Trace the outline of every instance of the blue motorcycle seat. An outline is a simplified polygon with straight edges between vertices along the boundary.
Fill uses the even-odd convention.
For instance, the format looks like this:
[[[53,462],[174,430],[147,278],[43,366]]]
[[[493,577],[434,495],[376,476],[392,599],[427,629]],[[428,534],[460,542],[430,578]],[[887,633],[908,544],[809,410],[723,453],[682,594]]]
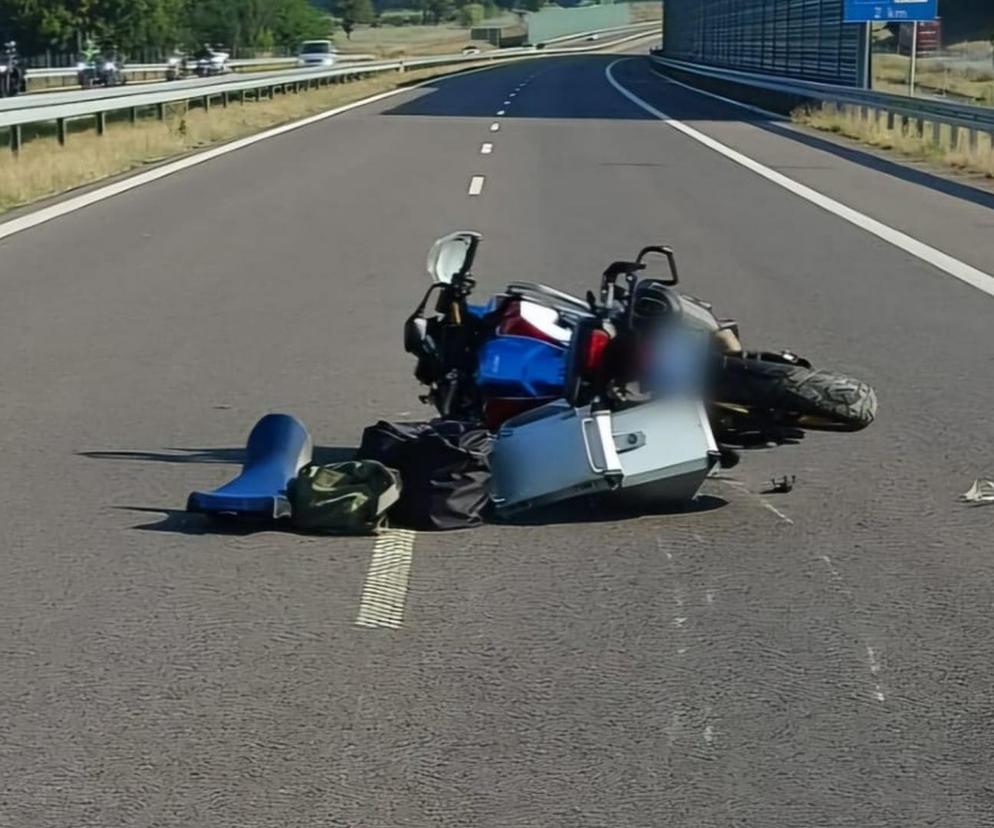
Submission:
[[[302,468],[312,460],[312,439],[305,426],[297,418],[283,414],[270,414],[262,418],[251,431],[248,439],[244,464],[241,472],[236,478],[215,490],[208,492],[193,492],[188,498],[187,511],[208,514],[270,519],[290,517],[290,505],[286,489]]]

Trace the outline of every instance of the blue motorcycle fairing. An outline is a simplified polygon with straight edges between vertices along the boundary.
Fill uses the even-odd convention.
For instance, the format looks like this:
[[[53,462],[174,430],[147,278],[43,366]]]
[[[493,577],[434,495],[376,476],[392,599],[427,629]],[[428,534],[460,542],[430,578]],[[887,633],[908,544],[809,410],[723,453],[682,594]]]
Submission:
[[[537,339],[515,336],[497,336],[485,343],[479,351],[477,378],[478,386],[488,395],[506,397],[557,397],[563,394],[565,384],[566,362],[566,349]]]
[[[466,307],[469,313],[474,317],[481,320],[496,309],[498,303],[496,297],[492,297],[485,305],[478,305],[468,304]]]

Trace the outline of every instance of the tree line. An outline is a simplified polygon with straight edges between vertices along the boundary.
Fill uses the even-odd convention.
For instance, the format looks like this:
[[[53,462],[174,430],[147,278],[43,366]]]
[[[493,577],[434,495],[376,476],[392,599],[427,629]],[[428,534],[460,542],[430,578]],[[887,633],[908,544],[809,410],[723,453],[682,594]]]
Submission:
[[[329,7],[347,34],[355,23],[377,25],[436,25],[452,20],[464,26],[474,26],[485,20],[513,10],[537,11],[546,4],[546,0],[331,0]]]
[[[23,53],[53,50],[78,51],[88,38],[126,52],[141,49],[167,49],[206,42],[223,44],[233,48],[281,45],[292,46],[300,40],[327,34],[331,25],[327,13],[308,0],[0,0],[0,37],[17,40]]]
[[[545,0],[345,0],[0,0],[0,38],[17,40],[22,52],[80,51],[87,39],[126,52],[148,49],[160,51],[207,42],[235,49],[263,49],[279,46],[292,48],[302,40],[329,36],[336,23],[348,34],[356,24],[377,24],[396,21],[396,9],[412,12],[403,18],[405,23],[438,24],[452,19],[469,26],[514,7],[539,8]]]

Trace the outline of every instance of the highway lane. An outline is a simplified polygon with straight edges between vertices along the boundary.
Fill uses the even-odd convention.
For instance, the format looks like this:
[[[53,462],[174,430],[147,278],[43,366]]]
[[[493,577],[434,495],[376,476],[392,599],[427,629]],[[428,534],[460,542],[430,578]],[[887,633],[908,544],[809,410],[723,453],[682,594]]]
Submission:
[[[871,150],[824,132],[813,131],[739,107],[732,107],[705,94],[694,92],[652,71],[646,64],[630,62],[619,64],[614,72],[630,88],[674,118],[707,125],[708,134],[730,147],[798,181],[932,245],[945,249],[989,273],[994,273],[994,248],[986,239],[994,196],[989,186],[977,186],[966,176],[936,174],[934,165],[895,161],[893,153]],[[788,141],[769,141],[770,135],[789,137]]]
[[[991,467],[989,298],[764,181],[651,118],[606,83],[607,57],[586,56],[513,65],[437,83],[216,160],[3,242],[5,292],[0,314],[0,409],[5,421],[0,606],[4,606],[0,825],[552,825],[977,826],[994,819],[988,779],[991,573],[988,512],[957,507],[954,496]],[[365,423],[421,415],[399,327],[424,286],[423,253],[432,237],[462,225],[482,230],[481,291],[513,278],[539,278],[573,289],[593,285],[602,266],[652,240],[675,245],[688,287],[739,319],[749,343],[792,348],[872,381],[881,393],[881,420],[864,435],[811,437],[801,445],[753,455],[710,487],[706,512],[624,519],[593,510],[560,515],[555,522],[417,538],[404,627],[394,631],[353,627],[371,546],[368,540],[329,540],[277,534],[219,535],[178,513],[188,490],[223,481],[254,418],[272,408],[299,413],[329,456],[355,443]],[[657,94],[704,131],[738,130],[775,157],[799,151],[795,141],[665,84]],[[797,473],[798,489],[778,498],[760,494],[771,475]],[[635,64],[617,75],[641,95],[649,88]],[[978,252],[952,235],[939,240],[962,258]],[[472,176],[485,176],[480,196],[466,195]],[[836,154],[815,159],[849,171]]]

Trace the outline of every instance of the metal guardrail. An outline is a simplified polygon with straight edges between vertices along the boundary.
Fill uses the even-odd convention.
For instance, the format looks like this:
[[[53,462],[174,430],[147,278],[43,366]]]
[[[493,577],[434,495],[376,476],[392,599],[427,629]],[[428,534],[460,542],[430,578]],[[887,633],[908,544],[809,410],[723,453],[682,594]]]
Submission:
[[[829,84],[791,79],[695,64],[663,57],[653,51],[650,58],[659,66],[723,81],[781,93],[785,95],[839,105],[854,106],[864,110],[864,117],[879,117],[880,113],[888,113],[888,127],[893,127],[894,116],[916,123],[919,134],[924,134],[924,123],[931,123],[935,132],[944,123],[952,128],[952,143],[956,147],[959,129],[967,129],[971,146],[975,148],[978,132],[990,132],[994,141],[994,109],[965,104],[910,97],[851,87],[842,87]]]
[[[43,95],[26,95],[0,99],[0,119],[9,112],[51,108],[57,105],[118,98],[128,98],[146,94],[153,90],[181,90],[186,91],[226,84],[234,84],[248,81],[248,75],[229,73],[221,76],[205,77],[191,77],[152,87],[148,85],[128,85],[82,89],[78,88],[50,92]],[[250,76],[252,80],[264,82],[274,78],[288,77],[290,72],[312,74],[321,70],[314,68],[295,68],[291,70],[276,70],[256,73]],[[328,68],[343,71],[354,69],[353,64],[347,63]]]
[[[297,61],[297,56],[291,57],[282,57],[238,59],[227,61],[228,66],[235,70],[252,68],[258,66],[296,65]],[[51,67],[36,69],[28,69],[28,76],[32,78],[67,77],[75,77],[77,73],[76,67]],[[140,73],[165,72],[170,66],[166,63],[152,63],[144,64],[127,64],[120,70],[124,73]],[[359,62],[376,60],[376,56],[371,54],[361,54],[339,53],[337,56],[338,62]]]
[[[69,94],[85,94],[86,90],[79,86],[76,70],[66,75],[62,70],[57,70],[60,74],[42,75],[32,72],[28,74],[29,95],[45,94],[49,103],[56,95]],[[239,61],[235,70],[204,78],[192,73],[180,80],[188,81],[205,80],[216,82],[222,79],[232,79],[252,71],[254,67],[261,67],[254,71],[262,71],[262,67],[266,67],[266,71],[279,72],[301,68],[296,66],[297,60],[287,61],[285,57],[273,61],[265,60],[250,63]],[[128,76],[128,82],[137,84],[165,82],[168,67],[164,64],[139,64],[126,67],[122,71]],[[339,69],[358,63],[365,63],[377,59],[372,55],[348,55],[347,59],[339,59],[334,66]],[[13,98],[0,98],[0,110],[24,108],[13,104]],[[45,81],[42,89],[31,89],[41,81]],[[286,68],[277,68],[286,62]],[[26,99],[23,95],[21,101]]]
[[[533,47],[516,48],[474,55],[450,55],[394,60],[324,70],[310,68],[259,74],[244,78],[208,79],[149,87],[115,87],[61,95],[55,102],[50,95],[11,98],[0,111],[0,129],[9,129],[10,147],[16,154],[23,144],[23,126],[54,121],[59,144],[66,144],[68,121],[90,117],[94,118],[98,134],[104,134],[108,114],[127,110],[134,122],[140,110],[155,108],[159,119],[164,119],[168,105],[199,101],[206,109],[218,98],[225,107],[234,95],[243,102],[250,93],[257,99],[280,92],[295,91],[354,80],[384,72],[449,65],[482,64],[595,51],[652,36],[655,32],[642,29],[634,34],[588,45],[538,50]]]
[[[28,68],[28,76],[32,78],[75,77],[77,73],[77,68],[69,66],[32,69]],[[291,64],[295,63],[296,58],[279,57],[281,58],[259,59],[229,60],[228,64],[233,68],[250,67],[254,65],[266,65]],[[148,73],[160,71],[165,72],[168,67],[167,63],[125,64],[121,71],[125,73]]]
[[[77,69],[73,67],[52,67],[40,69],[28,69],[27,79],[31,93],[58,91],[65,87],[75,87],[77,83]],[[132,81],[143,82],[152,82],[165,79],[170,66],[165,63],[138,63],[125,65],[120,71]],[[256,67],[296,67],[297,57],[275,57],[232,60],[228,60],[228,66],[235,72],[251,71]],[[338,64],[372,61],[376,60],[376,56],[371,54],[338,54]]]

